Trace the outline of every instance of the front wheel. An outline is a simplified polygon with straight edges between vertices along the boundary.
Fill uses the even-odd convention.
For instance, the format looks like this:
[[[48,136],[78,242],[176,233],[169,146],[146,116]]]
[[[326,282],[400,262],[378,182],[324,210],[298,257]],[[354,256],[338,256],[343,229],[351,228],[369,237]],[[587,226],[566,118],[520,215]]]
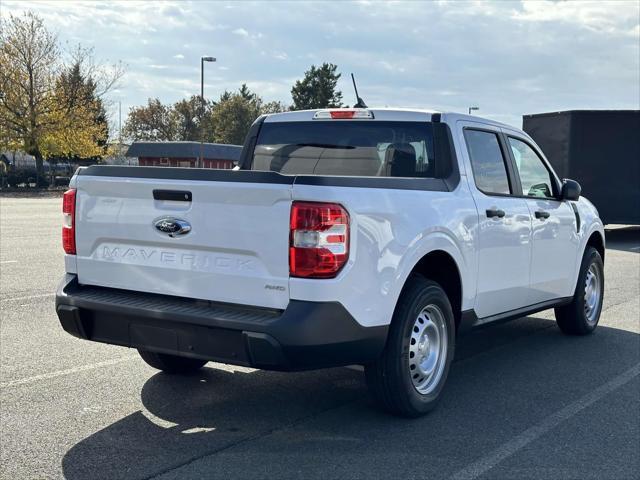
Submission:
[[[382,408],[394,414],[409,417],[415,417],[425,414],[434,408],[440,398],[454,354],[455,344],[455,322],[450,302],[444,290],[437,283],[416,274],[410,278],[400,298],[393,317],[386,346],[380,358],[365,367],[365,374],[368,386],[373,397]]]
[[[198,370],[206,364],[206,360],[197,359],[166,354],[141,349],[137,349],[142,359],[149,365],[166,373],[175,374],[182,374],[194,372]]]
[[[573,299],[568,305],[556,308],[555,313],[557,323],[562,332],[569,335],[585,335],[594,331],[598,323],[602,308],[604,292],[604,270],[602,258],[596,248],[588,247],[583,256],[576,289]]]

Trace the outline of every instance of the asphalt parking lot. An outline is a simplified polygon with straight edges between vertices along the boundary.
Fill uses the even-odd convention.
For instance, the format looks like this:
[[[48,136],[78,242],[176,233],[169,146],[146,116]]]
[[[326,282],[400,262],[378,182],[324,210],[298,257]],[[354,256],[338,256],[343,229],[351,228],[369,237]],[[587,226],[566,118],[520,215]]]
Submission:
[[[348,368],[291,374],[257,371],[211,363],[198,374],[181,378],[162,374],[147,366],[133,350],[81,341],[62,331],[54,312],[54,291],[63,271],[60,238],[60,199],[0,198],[0,399],[1,479],[46,478],[95,479],[274,478],[311,478],[602,479],[640,478],[640,229],[609,230],[607,238],[605,303],[598,331],[589,337],[574,338],[561,335],[549,311],[462,336],[443,401],[435,412],[418,420],[397,419],[377,411],[367,396],[362,373]]]

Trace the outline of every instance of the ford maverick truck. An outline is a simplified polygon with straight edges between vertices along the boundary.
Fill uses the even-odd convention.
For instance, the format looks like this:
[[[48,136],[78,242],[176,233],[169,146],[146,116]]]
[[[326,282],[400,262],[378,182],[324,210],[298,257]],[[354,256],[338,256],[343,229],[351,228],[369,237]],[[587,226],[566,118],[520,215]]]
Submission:
[[[603,301],[605,244],[604,230],[596,209],[582,194],[576,181],[559,179],[536,144],[522,130],[473,116],[431,111],[353,108],[290,112],[259,117],[246,138],[238,168],[234,171],[180,168],[99,166],[78,169],[63,199],[63,239],[66,273],[56,295],[56,310],[63,329],[78,338],[135,348],[149,365],[169,373],[191,373],[211,361],[271,370],[303,370],[362,364],[372,395],[384,409],[398,415],[417,416],[432,410],[441,396],[454,354],[456,335],[464,330],[553,308],[561,332],[582,336],[596,329]]]

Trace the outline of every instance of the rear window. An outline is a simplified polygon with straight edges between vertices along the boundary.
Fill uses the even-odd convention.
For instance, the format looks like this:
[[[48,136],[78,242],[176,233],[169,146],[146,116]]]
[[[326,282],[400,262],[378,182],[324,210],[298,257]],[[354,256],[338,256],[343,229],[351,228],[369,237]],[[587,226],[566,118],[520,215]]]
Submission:
[[[312,121],[308,122],[284,122],[264,123],[257,138],[251,170],[274,171],[284,174],[389,177],[418,177],[423,178],[436,176],[434,139],[432,122],[353,121]]]
[[[475,179],[476,185],[480,190],[486,193],[509,194],[511,193],[505,162],[498,138],[497,134],[493,132],[469,129],[465,129],[464,133],[467,144]]]

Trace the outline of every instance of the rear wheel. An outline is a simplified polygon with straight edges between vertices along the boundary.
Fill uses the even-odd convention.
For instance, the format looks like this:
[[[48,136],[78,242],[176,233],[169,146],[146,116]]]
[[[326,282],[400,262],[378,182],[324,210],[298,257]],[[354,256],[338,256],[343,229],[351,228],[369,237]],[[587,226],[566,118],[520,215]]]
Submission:
[[[435,407],[441,395],[454,354],[455,342],[455,324],[452,309],[447,295],[438,284],[421,276],[416,275],[411,277],[401,296],[392,321],[386,347],[380,358],[365,367],[366,380],[373,397],[383,409],[397,415],[415,417],[425,414]]]
[[[206,360],[197,359],[178,356],[167,354],[159,353],[141,349],[137,349],[142,359],[150,366],[168,373],[173,374],[190,373],[198,370],[206,364]]]
[[[557,324],[563,333],[571,335],[585,335],[594,331],[598,323],[603,303],[604,287],[604,270],[602,258],[597,250],[592,247],[587,247],[581,265],[576,289],[573,299],[568,305],[556,308],[555,313]]]

